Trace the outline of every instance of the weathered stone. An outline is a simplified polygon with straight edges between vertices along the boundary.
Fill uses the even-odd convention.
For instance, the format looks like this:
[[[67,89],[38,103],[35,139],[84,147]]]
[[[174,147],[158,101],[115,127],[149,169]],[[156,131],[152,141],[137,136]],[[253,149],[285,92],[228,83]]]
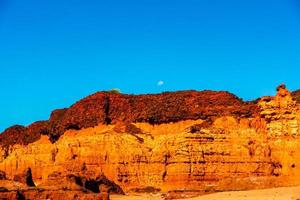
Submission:
[[[178,191],[210,192],[228,190],[239,190],[296,185],[300,185],[300,132],[299,128],[300,120],[300,111],[299,106],[285,86],[279,86],[275,97],[263,97],[255,103],[245,103],[227,93],[217,93],[207,92],[200,95],[196,92],[185,92],[173,94],[169,93],[158,95],[135,96],[103,93],[97,93],[75,104],[69,109],[52,114],[53,128],[60,137],[55,143],[51,142],[48,137],[43,135],[37,141],[24,145],[9,145],[9,157],[4,153],[0,155],[0,170],[5,171],[7,178],[11,178],[30,167],[32,171],[32,176],[37,184],[44,188],[43,195],[48,195],[47,191],[57,191],[56,198],[65,193],[72,196],[97,193],[97,198],[106,198],[110,192],[119,192],[142,191],[146,188],[154,188],[158,191],[169,192],[174,196],[179,195]],[[27,191],[23,193],[35,198],[36,193]],[[108,193],[101,192],[101,186],[108,187]],[[69,128],[61,135],[60,131],[65,129],[67,124]],[[8,147],[3,145],[1,152]],[[97,109],[105,109],[99,113]],[[205,93],[207,98],[202,99]],[[162,106],[161,112],[158,106]]]
[[[34,187],[35,185],[32,178],[31,168],[27,168],[27,170],[26,168],[22,174],[18,174],[14,175],[14,176],[13,180],[18,182],[26,184],[27,186]]]
[[[0,180],[6,180],[6,173],[5,172],[0,170]]]
[[[127,124],[139,122],[143,122],[153,124],[158,124],[176,122],[189,119],[194,120],[201,119],[210,120],[217,117],[230,115],[239,118],[255,116],[258,112],[258,108],[254,102],[244,102],[234,95],[227,92],[205,91],[181,91],[179,92],[167,92],[159,94],[139,95],[116,94],[109,92],[98,92],[83,99],[77,102],[69,108],[60,109],[53,111],[48,121],[36,122],[28,127],[18,126],[11,127],[5,131],[0,136],[0,145],[26,144],[31,143],[39,139],[41,134],[48,135],[52,143],[58,140],[63,133],[68,130],[78,130],[84,128],[93,127],[99,124],[115,124],[119,122],[124,122]]]

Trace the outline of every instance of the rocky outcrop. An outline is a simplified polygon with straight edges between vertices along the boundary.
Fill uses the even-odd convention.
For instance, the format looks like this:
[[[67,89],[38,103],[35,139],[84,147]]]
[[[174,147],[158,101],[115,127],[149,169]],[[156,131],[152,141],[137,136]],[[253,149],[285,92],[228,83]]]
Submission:
[[[35,141],[39,139],[41,133],[49,136],[51,141],[54,142],[67,130],[78,130],[84,128],[93,127],[99,124],[115,124],[119,122],[133,123],[142,122],[148,123],[153,125],[158,124],[174,122],[191,119],[195,120],[199,119],[212,120],[217,117],[230,115],[239,118],[255,116],[258,112],[258,108],[254,103],[244,102],[234,95],[227,92],[204,91],[200,92],[194,91],[183,91],[179,92],[168,92],[160,94],[138,95],[129,95],[106,92],[99,92],[89,96],[79,101],[67,109],[60,109],[53,111],[48,121],[37,122],[31,125],[27,128],[25,127],[15,126],[8,129],[0,136],[0,144],[4,145],[19,144],[27,144]],[[8,140],[10,136],[17,140]]]
[[[14,175],[13,180],[10,177],[0,180],[0,184],[6,187],[0,187],[0,199],[18,200],[21,199],[76,199],[90,200],[92,199],[101,200],[109,200],[109,194],[124,194],[123,190],[116,184],[108,179],[103,174],[98,176],[94,179],[92,176],[86,177],[81,173],[67,174],[56,171],[49,174],[46,181],[38,182],[37,187],[34,183],[31,175],[31,171],[29,168],[24,171],[25,172],[20,174]]]
[[[213,92],[209,91],[168,93],[157,95],[136,96],[105,93],[96,93],[76,103],[68,109],[54,111],[50,119],[43,128],[45,132],[35,141],[28,144],[11,144],[7,152],[3,145],[0,157],[0,169],[6,173],[6,178],[10,180],[17,174],[23,173],[29,166],[32,171],[32,177],[36,187],[43,190],[45,195],[49,191],[54,191],[58,194],[69,191],[71,195],[81,195],[83,191],[93,195],[107,197],[107,192],[126,193],[142,191],[157,192],[189,193],[194,192],[198,193],[231,190],[240,190],[281,186],[300,185],[300,142],[299,119],[300,113],[299,104],[285,86],[281,85],[277,89],[277,95],[273,97],[263,97],[255,103],[245,103],[233,95],[225,92]],[[49,134],[60,135],[58,140],[53,141]],[[27,190],[24,195],[34,195]]]
[[[27,133],[27,128],[23,126],[17,125],[15,125],[5,130],[0,136],[0,142],[2,146],[9,146],[15,144],[27,144],[35,141],[40,137],[34,135],[32,136],[28,134]]]
[[[17,125],[10,127],[0,134],[0,145],[3,146],[8,147],[15,144],[21,144],[26,145],[35,141],[39,139],[41,134],[45,130],[47,126],[47,122],[45,121],[40,121],[32,124],[27,127]]]
[[[261,109],[261,117],[267,121],[267,129],[270,134],[274,134],[274,136],[287,135],[299,135],[299,107],[289,91],[286,89],[285,85],[280,85],[277,89],[277,95],[274,97],[263,97],[258,104]]]

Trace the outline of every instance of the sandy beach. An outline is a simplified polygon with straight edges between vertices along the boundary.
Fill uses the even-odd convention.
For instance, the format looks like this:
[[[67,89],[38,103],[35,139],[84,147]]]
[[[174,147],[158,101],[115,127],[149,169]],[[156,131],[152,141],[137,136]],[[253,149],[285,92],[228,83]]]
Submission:
[[[286,187],[267,189],[260,190],[240,191],[223,192],[205,195],[193,198],[188,198],[188,200],[231,200],[235,199],[240,200],[300,200],[300,186],[298,187]],[[159,200],[164,199],[158,194],[142,194],[138,195],[126,196],[112,195],[111,198],[113,200]]]

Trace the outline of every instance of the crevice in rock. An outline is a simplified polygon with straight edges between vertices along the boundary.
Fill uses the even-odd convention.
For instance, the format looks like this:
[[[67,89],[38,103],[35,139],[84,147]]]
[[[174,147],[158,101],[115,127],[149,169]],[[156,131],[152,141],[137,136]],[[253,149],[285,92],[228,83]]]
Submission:
[[[80,129],[79,125],[75,124],[70,124],[66,125],[66,128],[64,129],[69,130],[80,130]]]
[[[19,200],[26,200],[26,199],[22,191],[18,190],[17,189],[16,195],[16,199]]]
[[[57,140],[58,142],[58,140],[60,136],[60,135],[54,133],[50,133],[48,136],[51,143],[54,144]]]
[[[31,168],[29,168],[25,171],[25,175],[26,183],[28,186],[35,187],[35,185],[33,181],[32,175]]]
[[[169,159],[171,156],[169,152],[165,154],[164,157],[163,163],[164,165],[164,171],[162,175],[162,179],[164,183],[167,175],[167,167],[169,164]]]
[[[110,103],[110,99],[108,95],[105,96],[104,110],[105,118],[104,120],[106,125],[107,125],[111,124],[111,120],[112,121],[110,117],[109,118]]]
[[[100,192],[99,187],[99,186],[96,180],[92,179],[88,179],[87,181],[86,179],[84,186],[86,189],[91,191],[95,193],[99,193]]]
[[[51,158],[52,162],[55,162],[57,153],[58,153],[58,149],[56,148],[54,149],[52,149],[51,152]]]

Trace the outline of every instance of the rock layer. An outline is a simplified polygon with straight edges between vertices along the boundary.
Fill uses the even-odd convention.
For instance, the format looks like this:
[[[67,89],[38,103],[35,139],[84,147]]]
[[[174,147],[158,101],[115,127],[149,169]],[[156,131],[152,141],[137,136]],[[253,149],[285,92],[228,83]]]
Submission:
[[[77,191],[87,190],[91,192],[99,192],[100,184],[114,189],[120,193],[124,192],[149,191],[155,192],[186,191],[208,192],[230,190],[239,190],[280,186],[300,185],[300,134],[299,130],[300,116],[299,104],[295,101],[292,94],[283,85],[278,88],[276,97],[264,97],[256,102],[246,103],[226,92],[191,92],[167,93],[158,95],[136,96],[105,93],[97,93],[78,102],[68,109],[54,111],[49,121],[37,125],[49,135],[42,135],[33,142],[7,145],[2,145],[0,157],[0,170],[4,172],[6,179],[12,180],[15,175],[23,173],[27,168],[31,168],[33,181],[38,188],[59,193],[66,190]],[[53,140],[53,136],[58,134],[60,139]],[[100,181],[99,177],[106,177],[105,181]],[[22,127],[21,131],[30,129]]]
[[[133,95],[119,94],[108,92],[99,92],[89,96],[79,101],[67,109],[60,109],[53,111],[48,121],[37,122],[27,127],[14,126],[6,130],[0,136],[0,144],[4,145],[19,144],[27,144],[35,141],[39,139],[40,134],[44,134],[49,135],[52,142],[54,142],[67,130],[73,129],[77,130],[95,126],[99,124],[115,124],[119,121],[129,123],[144,122],[152,124],[158,124],[174,122],[191,119],[205,119],[210,120],[222,116],[231,115],[239,118],[244,117],[250,117],[257,114],[257,107],[254,103],[244,102],[234,95],[227,92],[204,91],[200,92],[194,91],[182,91],[180,92],[168,92],[160,94],[138,95]],[[16,139],[12,141],[9,136]]]

